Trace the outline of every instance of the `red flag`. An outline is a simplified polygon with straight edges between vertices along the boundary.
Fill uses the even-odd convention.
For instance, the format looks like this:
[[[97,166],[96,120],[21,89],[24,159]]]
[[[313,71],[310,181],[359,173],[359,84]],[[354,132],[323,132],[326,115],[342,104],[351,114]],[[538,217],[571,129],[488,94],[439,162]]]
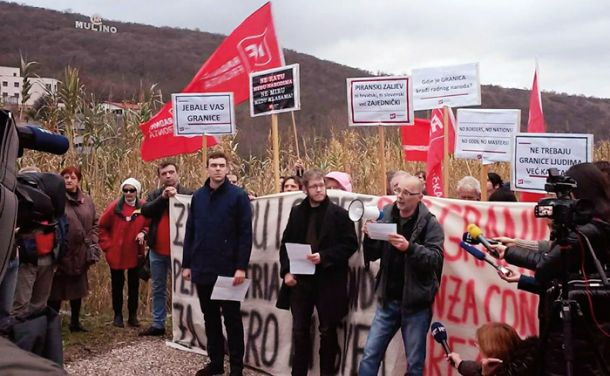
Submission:
[[[536,66],[530,97],[530,101],[527,133],[545,133],[545,126],[543,113],[541,99],[541,95],[538,84],[538,66]],[[537,202],[546,196],[545,194],[534,193],[530,192],[522,192],[520,197],[522,202]]]
[[[404,159],[410,161],[421,161],[426,162],[427,160],[430,132],[430,121],[427,119],[422,119],[416,118],[413,126],[401,126],[401,133],[402,147],[404,151]]]
[[[235,106],[249,98],[249,73],[285,65],[282,51],[277,40],[271,12],[271,3],[268,2],[242,22],[221,44],[203,65],[189,84],[183,89],[182,93],[211,92],[233,92]],[[196,152],[202,145],[202,136],[192,137],[180,137],[174,136],[171,102],[167,102],[159,112],[148,121],[140,125],[141,130],[144,136],[141,147],[142,160],[148,161],[173,155]],[[216,142],[215,137],[208,137],[208,146],[213,146]]]
[[[431,116],[430,127],[429,146],[427,160],[427,177],[426,186],[428,194],[438,197],[446,197],[445,188],[443,182],[443,166],[444,144],[444,134],[443,109],[434,109]],[[452,153],[454,149],[455,131],[455,120],[452,110],[448,108],[449,142],[449,152]]]

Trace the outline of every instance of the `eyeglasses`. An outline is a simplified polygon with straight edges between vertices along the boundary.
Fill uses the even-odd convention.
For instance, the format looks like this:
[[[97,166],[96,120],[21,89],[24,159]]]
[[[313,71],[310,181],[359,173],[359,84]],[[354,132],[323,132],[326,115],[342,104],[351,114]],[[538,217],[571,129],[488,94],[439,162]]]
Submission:
[[[127,188],[123,188],[123,190],[121,190],[125,193],[134,193],[138,191],[134,188],[131,189]]]
[[[421,194],[421,192],[416,192],[418,193],[411,192],[406,189],[403,189],[397,188],[393,190],[393,193],[398,196],[400,195],[411,196],[416,196]]]

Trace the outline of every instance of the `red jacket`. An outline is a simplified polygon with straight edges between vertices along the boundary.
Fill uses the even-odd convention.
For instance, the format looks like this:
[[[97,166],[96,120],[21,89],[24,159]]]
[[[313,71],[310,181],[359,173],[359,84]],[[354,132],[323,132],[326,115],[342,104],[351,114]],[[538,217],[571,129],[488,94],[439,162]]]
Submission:
[[[144,245],[139,245],[136,240],[136,236],[143,230],[148,232],[149,220],[139,213],[139,209],[144,201],[139,202],[136,208],[126,204],[121,199],[117,199],[110,204],[104,211],[99,221],[99,244],[106,255],[106,259],[111,269],[120,270],[128,269],[136,267],[138,263],[138,255],[144,255]]]

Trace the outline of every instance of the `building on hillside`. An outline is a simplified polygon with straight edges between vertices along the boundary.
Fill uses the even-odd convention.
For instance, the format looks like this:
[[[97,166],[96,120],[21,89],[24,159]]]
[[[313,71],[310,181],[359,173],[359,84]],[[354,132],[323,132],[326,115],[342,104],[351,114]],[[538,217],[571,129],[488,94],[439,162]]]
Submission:
[[[14,105],[20,105],[22,99],[21,94],[23,82],[23,77],[21,77],[19,68],[13,67],[0,66],[0,102],[5,105],[11,104]],[[53,78],[33,77],[29,79],[32,86],[30,90],[30,97],[25,104],[27,106],[31,106],[40,98],[49,92],[55,92],[58,88],[59,81]]]
[[[131,111],[135,112],[140,111],[141,107],[140,104],[131,103],[125,102],[120,102],[122,103],[116,102],[106,101],[101,104],[101,106],[106,112],[110,112],[116,115],[125,115],[126,112]]]

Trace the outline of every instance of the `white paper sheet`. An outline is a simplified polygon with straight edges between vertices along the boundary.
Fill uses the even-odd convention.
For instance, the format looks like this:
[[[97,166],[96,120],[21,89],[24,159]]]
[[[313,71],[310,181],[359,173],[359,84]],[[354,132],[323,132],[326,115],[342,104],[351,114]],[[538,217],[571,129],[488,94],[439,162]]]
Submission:
[[[368,234],[369,238],[377,240],[381,240],[388,241],[389,239],[389,235],[397,233],[397,228],[396,223],[369,223],[367,226]]]
[[[288,256],[290,263],[290,273],[293,274],[307,275],[311,275],[315,273],[315,265],[306,257],[311,254],[311,246],[308,244],[290,243],[286,243],[286,248]]]
[[[233,277],[229,277],[219,276],[214,286],[211,296],[211,300],[222,300],[243,301],[251,282],[249,279],[245,279],[244,282],[237,286],[233,286]]]

